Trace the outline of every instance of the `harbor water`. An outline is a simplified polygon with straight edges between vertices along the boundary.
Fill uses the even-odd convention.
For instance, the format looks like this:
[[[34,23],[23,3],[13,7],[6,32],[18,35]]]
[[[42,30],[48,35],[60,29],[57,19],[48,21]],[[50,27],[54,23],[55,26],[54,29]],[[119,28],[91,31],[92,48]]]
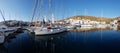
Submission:
[[[93,29],[89,30],[76,30],[65,32],[59,34],[53,35],[37,36],[36,36],[33,34],[27,33],[29,32],[25,30],[23,33],[16,34],[12,34],[7,37],[6,38],[4,43],[2,44],[0,44],[0,53],[120,53],[120,32],[119,30],[107,29]]]

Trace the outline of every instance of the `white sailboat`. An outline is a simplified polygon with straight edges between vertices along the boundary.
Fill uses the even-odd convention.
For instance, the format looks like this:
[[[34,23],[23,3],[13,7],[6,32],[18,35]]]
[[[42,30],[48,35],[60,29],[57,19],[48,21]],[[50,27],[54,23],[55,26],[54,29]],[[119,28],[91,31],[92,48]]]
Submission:
[[[47,35],[60,33],[68,30],[66,28],[61,26],[62,27],[56,27],[52,25],[56,24],[54,22],[54,17],[52,13],[50,25],[48,25],[46,26],[45,20],[47,19],[44,20],[43,18],[43,22],[42,26],[38,26],[32,27],[33,28],[29,29],[30,31],[35,33],[35,35]],[[48,1],[51,3],[51,0]],[[51,11],[51,8],[50,9]],[[45,26],[44,27],[44,25],[45,25]]]
[[[46,27],[48,28],[44,27],[46,28],[37,27],[39,28],[35,28],[34,33],[35,31],[35,35],[47,35],[60,33],[66,31],[68,29],[64,28],[60,27],[61,28],[52,28]]]

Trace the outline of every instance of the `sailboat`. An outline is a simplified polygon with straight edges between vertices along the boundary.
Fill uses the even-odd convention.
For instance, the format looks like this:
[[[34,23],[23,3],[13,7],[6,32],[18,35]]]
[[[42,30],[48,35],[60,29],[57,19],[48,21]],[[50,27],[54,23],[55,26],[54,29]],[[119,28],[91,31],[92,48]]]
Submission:
[[[35,35],[47,35],[60,33],[66,31],[66,28],[56,28],[46,27],[48,28],[44,27],[43,28],[41,27],[37,28],[34,29]]]
[[[61,26],[60,27],[57,26],[57,27],[55,27],[54,18],[53,14],[51,14],[51,21],[48,22],[46,21],[46,17],[44,17],[43,21],[41,26],[36,26],[31,28],[31,29],[29,29],[31,32],[34,32],[35,35],[50,35],[50,34],[57,34],[58,33],[64,32],[68,30],[64,27]],[[51,3],[51,0],[48,1]],[[53,10],[50,8],[50,10]],[[52,12],[52,11],[51,12]],[[36,25],[36,24],[35,24]]]

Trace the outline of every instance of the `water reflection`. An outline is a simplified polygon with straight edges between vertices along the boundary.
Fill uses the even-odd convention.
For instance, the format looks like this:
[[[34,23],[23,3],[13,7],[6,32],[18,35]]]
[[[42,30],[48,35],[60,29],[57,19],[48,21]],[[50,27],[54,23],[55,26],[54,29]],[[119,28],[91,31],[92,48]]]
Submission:
[[[101,31],[108,30],[113,30],[109,27],[103,28],[96,28],[90,27],[92,28],[78,28],[72,31],[77,32],[91,32],[100,31],[103,30]]]
[[[55,44],[56,39],[61,39],[62,37],[66,36],[67,32],[65,32],[63,33],[54,35],[40,36],[35,36],[36,46],[36,53],[54,53],[55,48],[56,44],[56,42]],[[58,41],[59,40],[57,40],[57,41]]]
[[[5,37],[4,43],[0,45],[0,53],[8,53],[8,46],[5,44],[8,43],[12,42],[12,39],[17,38],[14,36],[19,35],[15,33],[13,34],[9,34],[9,36]]]
[[[0,45],[0,53],[7,53],[8,50],[6,46],[5,48],[5,45]]]
[[[54,35],[39,36],[33,35],[35,34],[30,34],[26,31],[23,32],[25,33],[18,34],[14,34],[7,37],[6,36],[6,40],[4,44],[0,45],[0,53],[102,53],[106,52],[104,53],[110,53],[108,52],[114,51],[114,53],[118,52],[120,53],[119,51],[120,47],[120,34],[119,36],[120,32],[118,28],[117,31],[110,28],[91,28],[83,29],[79,28],[81,29],[75,29],[76,32],[71,32],[73,31],[58,34]]]
[[[117,28],[117,31],[120,31],[120,28]]]
[[[0,53],[34,53],[35,49],[34,51],[34,45],[35,47],[33,37],[30,37],[28,33],[26,32],[28,31],[24,31],[24,33],[16,34],[12,34],[7,37],[6,36],[5,42],[1,45],[0,46]],[[31,40],[31,38],[32,38],[32,39]]]

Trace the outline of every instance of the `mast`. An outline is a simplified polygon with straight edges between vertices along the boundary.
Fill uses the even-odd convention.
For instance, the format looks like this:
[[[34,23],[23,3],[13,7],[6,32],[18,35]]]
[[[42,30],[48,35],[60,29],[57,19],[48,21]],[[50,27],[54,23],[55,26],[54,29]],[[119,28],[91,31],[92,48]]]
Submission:
[[[52,25],[54,22],[54,16],[52,12],[52,2],[53,1],[49,0],[49,7],[50,13],[51,17],[50,15],[51,19],[50,17],[51,21]]]
[[[44,5],[44,0],[41,0],[41,9],[42,13],[41,11],[42,15],[42,19],[43,17],[42,22],[42,27],[45,26],[46,22],[47,22],[44,10],[44,6],[43,3]]]
[[[38,9],[37,14],[38,14],[36,18],[36,20],[37,22],[40,18],[40,11],[41,5],[40,7],[41,3],[40,4],[41,0],[38,0]]]
[[[42,22],[45,21],[44,19],[46,16],[44,14],[44,7],[43,3],[44,5],[44,0],[41,0],[41,9],[42,13],[41,11],[42,16],[40,17],[44,18],[41,20]],[[43,22],[42,24],[44,24]]]
[[[32,0],[34,1],[34,5],[32,17],[31,21],[32,23],[35,16],[37,5],[37,0]]]
[[[0,12],[5,24],[6,24],[5,19],[5,18],[2,11],[1,10],[0,8]]]
[[[87,14],[87,9],[85,7],[84,16],[88,15]]]
[[[103,11],[101,11],[100,21],[102,21],[103,13]]]
[[[11,20],[11,14],[9,12],[9,20]]]
[[[85,33],[84,40],[85,45],[87,41],[87,39],[86,41],[87,35],[86,29],[84,29]],[[87,9],[85,7],[84,12],[84,19],[87,15]],[[85,25],[85,18],[83,21],[83,25]]]
[[[100,16],[100,23],[103,23],[101,22],[102,21],[102,17],[103,17],[103,11],[101,11],[101,16]],[[100,31],[101,31],[101,40],[102,40],[102,26],[100,27],[101,29]],[[102,24],[101,24],[102,25]]]

